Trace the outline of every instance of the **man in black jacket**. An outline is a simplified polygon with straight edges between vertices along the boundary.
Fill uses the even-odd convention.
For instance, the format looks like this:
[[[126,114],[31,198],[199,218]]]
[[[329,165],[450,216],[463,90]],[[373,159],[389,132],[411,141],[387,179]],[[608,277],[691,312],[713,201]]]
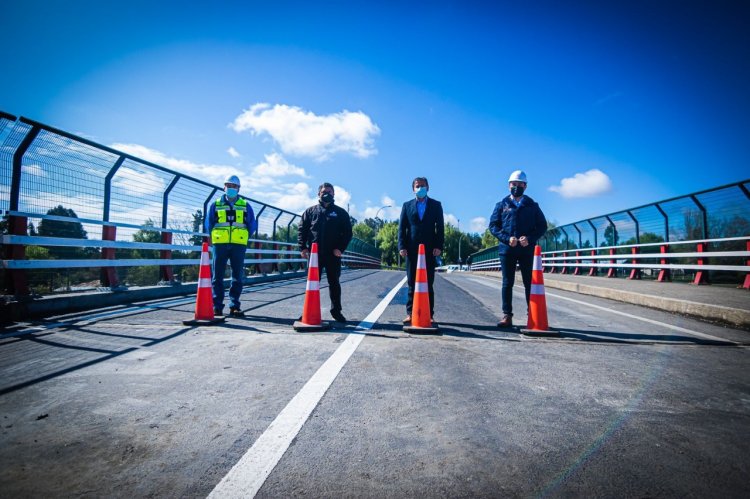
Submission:
[[[331,315],[337,322],[346,322],[346,318],[342,315],[340,278],[341,270],[341,258],[349,243],[352,238],[352,228],[349,215],[344,209],[334,204],[334,187],[329,183],[322,183],[318,189],[319,203],[309,208],[303,213],[298,234],[298,242],[302,257],[308,259],[312,243],[318,243],[318,250],[319,268],[325,272],[329,286],[329,292],[331,304]]]
[[[433,286],[436,263],[436,259],[442,252],[444,241],[444,221],[442,205],[439,201],[432,199],[427,196],[429,185],[426,177],[416,177],[411,184],[416,198],[403,204],[399,222],[398,245],[400,255],[406,258],[406,270],[408,277],[408,299],[406,307],[407,316],[403,321],[404,325],[410,323],[413,303],[419,245],[424,243],[431,319],[434,314],[434,295]]]
[[[526,174],[518,169],[511,174],[508,181],[510,194],[497,203],[489,221],[489,230],[499,241],[499,254],[502,272],[502,320],[498,323],[498,327],[512,327],[512,293],[517,263],[520,268],[528,306],[530,296],[534,251],[537,240],[543,236],[547,229],[546,218],[536,202],[524,194],[527,184]]]

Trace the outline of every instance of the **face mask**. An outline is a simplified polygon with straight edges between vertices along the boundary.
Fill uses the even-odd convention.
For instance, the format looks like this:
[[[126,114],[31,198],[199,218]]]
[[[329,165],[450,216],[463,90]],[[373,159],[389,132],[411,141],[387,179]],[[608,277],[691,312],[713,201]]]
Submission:
[[[512,195],[515,197],[519,197],[523,195],[525,189],[524,186],[519,185],[517,186],[512,186],[510,190]]]
[[[234,188],[226,188],[226,193],[227,197],[232,198],[236,198],[238,195],[238,189]]]
[[[332,203],[334,200],[334,195],[330,193],[326,192],[320,196],[320,200],[325,203]]]
[[[420,187],[415,191],[416,196],[421,199],[423,199],[427,194],[427,188],[424,186]]]

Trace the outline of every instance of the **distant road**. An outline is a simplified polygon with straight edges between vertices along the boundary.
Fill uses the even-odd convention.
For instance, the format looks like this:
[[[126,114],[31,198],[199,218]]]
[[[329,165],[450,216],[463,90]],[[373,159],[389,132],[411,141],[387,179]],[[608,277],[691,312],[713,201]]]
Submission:
[[[534,339],[495,328],[500,312],[500,280],[463,272],[436,275],[436,311],[442,336],[414,337],[400,331],[406,295],[401,272],[358,270],[343,275],[345,327],[322,333],[295,333],[290,325],[301,313],[305,284],[303,279],[247,287],[242,302],[248,317],[210,328],[189,328],[180,322],[193,314],[194,297],[156,301],[21,324],[0,332],[0,487],[3,496],[166,497],[226,497],[243,490],[257,491],[257,497],[429,497],[586,496],[749,497],[750,333],[634,306],[548,288],[549,324],[562,330],[560,339]],[[518,325],[526,322],[521,288],[515,292]],[[323,319],[329,319],[326,286],[322,289]]]

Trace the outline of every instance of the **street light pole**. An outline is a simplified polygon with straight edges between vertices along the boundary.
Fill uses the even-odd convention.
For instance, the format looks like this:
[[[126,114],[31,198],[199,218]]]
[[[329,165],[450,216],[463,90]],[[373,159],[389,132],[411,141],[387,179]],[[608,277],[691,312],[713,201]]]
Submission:
[[[386,208],[390,208],[392,206],[390,205],[387,205],[383,206],[377,210],[375,218],[376,220],[379,219],[379,215],[380,211]]]

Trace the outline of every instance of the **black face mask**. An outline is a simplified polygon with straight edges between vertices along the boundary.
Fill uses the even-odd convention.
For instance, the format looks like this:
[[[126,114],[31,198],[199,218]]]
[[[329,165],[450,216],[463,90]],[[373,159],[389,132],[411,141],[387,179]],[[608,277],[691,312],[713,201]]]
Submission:
[[[323,193],[320,197],[320,200],[324,203],[331,203],[335,200],[333,194],[326,192],[327,193]]]
[[[514,197],[518,197],[522,196],[525,190],[524,186],[519,185],[517,186],[511,186],[511,190],[510,188],[511,193]]]

